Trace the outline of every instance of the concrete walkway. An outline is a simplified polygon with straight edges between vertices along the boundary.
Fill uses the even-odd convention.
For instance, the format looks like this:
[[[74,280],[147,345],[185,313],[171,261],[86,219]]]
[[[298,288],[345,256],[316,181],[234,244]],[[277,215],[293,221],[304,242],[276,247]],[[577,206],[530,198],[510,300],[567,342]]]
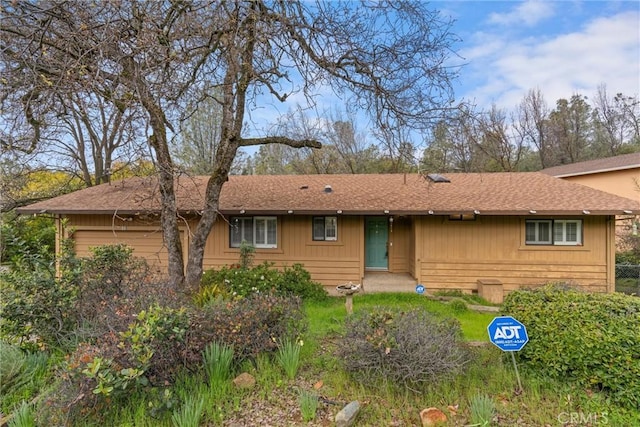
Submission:
[[[391,273],[384,271],[367,271],[363,282],[359,294],[368,293],[397,292],[415,292],[415,288],[417,284],[416,280],[407,273]],[[340,295],[335,289],[335,287],[327,288],[330,295]]]
[[[409,273],[392,273],[381,271],[366,271],[363,286],[364,293],[391,292],[415,292],[417,282]]]

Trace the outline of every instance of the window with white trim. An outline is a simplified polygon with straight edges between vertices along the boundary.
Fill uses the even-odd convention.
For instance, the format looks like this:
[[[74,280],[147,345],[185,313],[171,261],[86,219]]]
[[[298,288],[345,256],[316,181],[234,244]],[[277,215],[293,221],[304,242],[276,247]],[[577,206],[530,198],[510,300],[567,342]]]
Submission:
[[[582,245],[582,220],[526,220],[525,225],[525,243],[528,245]]]
[[[582,245],[582,220],[554,220],[554,245]]]
[[[326,216],[324,217],[313,217],[313,241],[337,241],[337,216]]]
[[[232,217],[230,220],[230,247],[239,247],[243,241],[257,248],[277,248],[277,217]]]

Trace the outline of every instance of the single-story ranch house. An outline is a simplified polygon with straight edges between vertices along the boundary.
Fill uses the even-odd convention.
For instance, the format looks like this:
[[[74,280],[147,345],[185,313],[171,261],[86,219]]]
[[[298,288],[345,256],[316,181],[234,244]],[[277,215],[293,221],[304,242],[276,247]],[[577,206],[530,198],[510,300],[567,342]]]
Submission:
[[[454,289],[466,292],[482,291],[483,286],[498,286],[499,295],[492,299],[500,300],[505,292],[521,287],[563,281],[597,292],[613,292],[615,268],[614,226],[616,214],[640,214],[640,202],[597,190],[539,173],[469,173],[444,175],[398,174],[342,175],[231,176],[221,192],[220,216],[207,241],[204,268],[218,267],[239,261],[239,245],[244,240],[256,247],[255,262],[273,261],[278,267],[302,263],[314,279],[331,288],[347,282],[360,283],[373,271],[409,276],[429,290]],[[18,209],[22,214],[51,214],[58,220],[58,240],[67,236],[74,240],[77,253],[84,256],[91,246],[123,242],[134,248],[134,254],[145,258],[161,270],[167,261],[159,219],[158,189],[155,178],[131,178],[82,190]],[[207,177],[182,176],[176,179],[177,202],[180,209],[183,250],[188,251],[190,231],[198,221]]]

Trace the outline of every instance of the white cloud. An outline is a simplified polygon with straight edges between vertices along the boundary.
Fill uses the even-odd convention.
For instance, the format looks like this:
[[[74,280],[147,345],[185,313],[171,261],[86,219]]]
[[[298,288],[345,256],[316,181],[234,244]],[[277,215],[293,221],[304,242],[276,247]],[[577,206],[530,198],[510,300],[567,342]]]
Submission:
[[[552,2],[536,0],[531,0],[520,3],[515,9],[507,13],[493,13],[489,15],[489,23],[492,24],[505,25],[524,24],[528,26],[533,26],[543,20],[552,16],[554,12],[554,6]]]
[[[470,62],[469,69],[463,72],[473,79],[478,79],[478,86],[464,97],[476,100],[479,105],[486,106],[494,102],[508,110],[518,104],[529,89],[539,88],[550,105],[560,98],[567,98],[576,93],[591,97],[601,83],[606,84],[609,93],[621,92],[628,95],[637,95],[640,91],[640,39],[638,31],[639,12],[631,11],[607,17],[601,17],[588,22],[578,31],[551,37],[547,34],[518,39],[510,39],[500,34],[477,33],[473,46],[462,53]]]

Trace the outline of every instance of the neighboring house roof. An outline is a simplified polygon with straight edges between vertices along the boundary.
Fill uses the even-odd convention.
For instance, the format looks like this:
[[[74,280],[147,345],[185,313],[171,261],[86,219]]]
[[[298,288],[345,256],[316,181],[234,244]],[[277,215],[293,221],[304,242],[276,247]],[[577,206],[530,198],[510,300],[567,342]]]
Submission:
[[[640,168],[640,152],[628,154],[605,158],[569,164],[552,167],[544,169],[540,172],[559,178],[592,174],[614,171],[629,169]]]
[[[222,190],[219,209],[223,214],[326,214],[330,213],[355,214],[416,214],[420,215],[435,214],[470,213],[476,211],[488,215],[528,215],[532,210],[540,214],[583,214],[583,210],[598,215],[612,215],[626,213],[640,213],[640,202],[628,199],[532,171],[532,173],[490,173],[446,174],[450,182],[434,182],[418,174],[316,175],[274,175],[230,176]],[[92,187],[18,209],[18,213],[92,214],[140,214],[159,211],[159,192],[156,178],[129,178],[124,180]],[[182,213],[197,213],[204,205],[204,195],[208,177],[194,177],[182,176],[176,180],[177,205]]]

